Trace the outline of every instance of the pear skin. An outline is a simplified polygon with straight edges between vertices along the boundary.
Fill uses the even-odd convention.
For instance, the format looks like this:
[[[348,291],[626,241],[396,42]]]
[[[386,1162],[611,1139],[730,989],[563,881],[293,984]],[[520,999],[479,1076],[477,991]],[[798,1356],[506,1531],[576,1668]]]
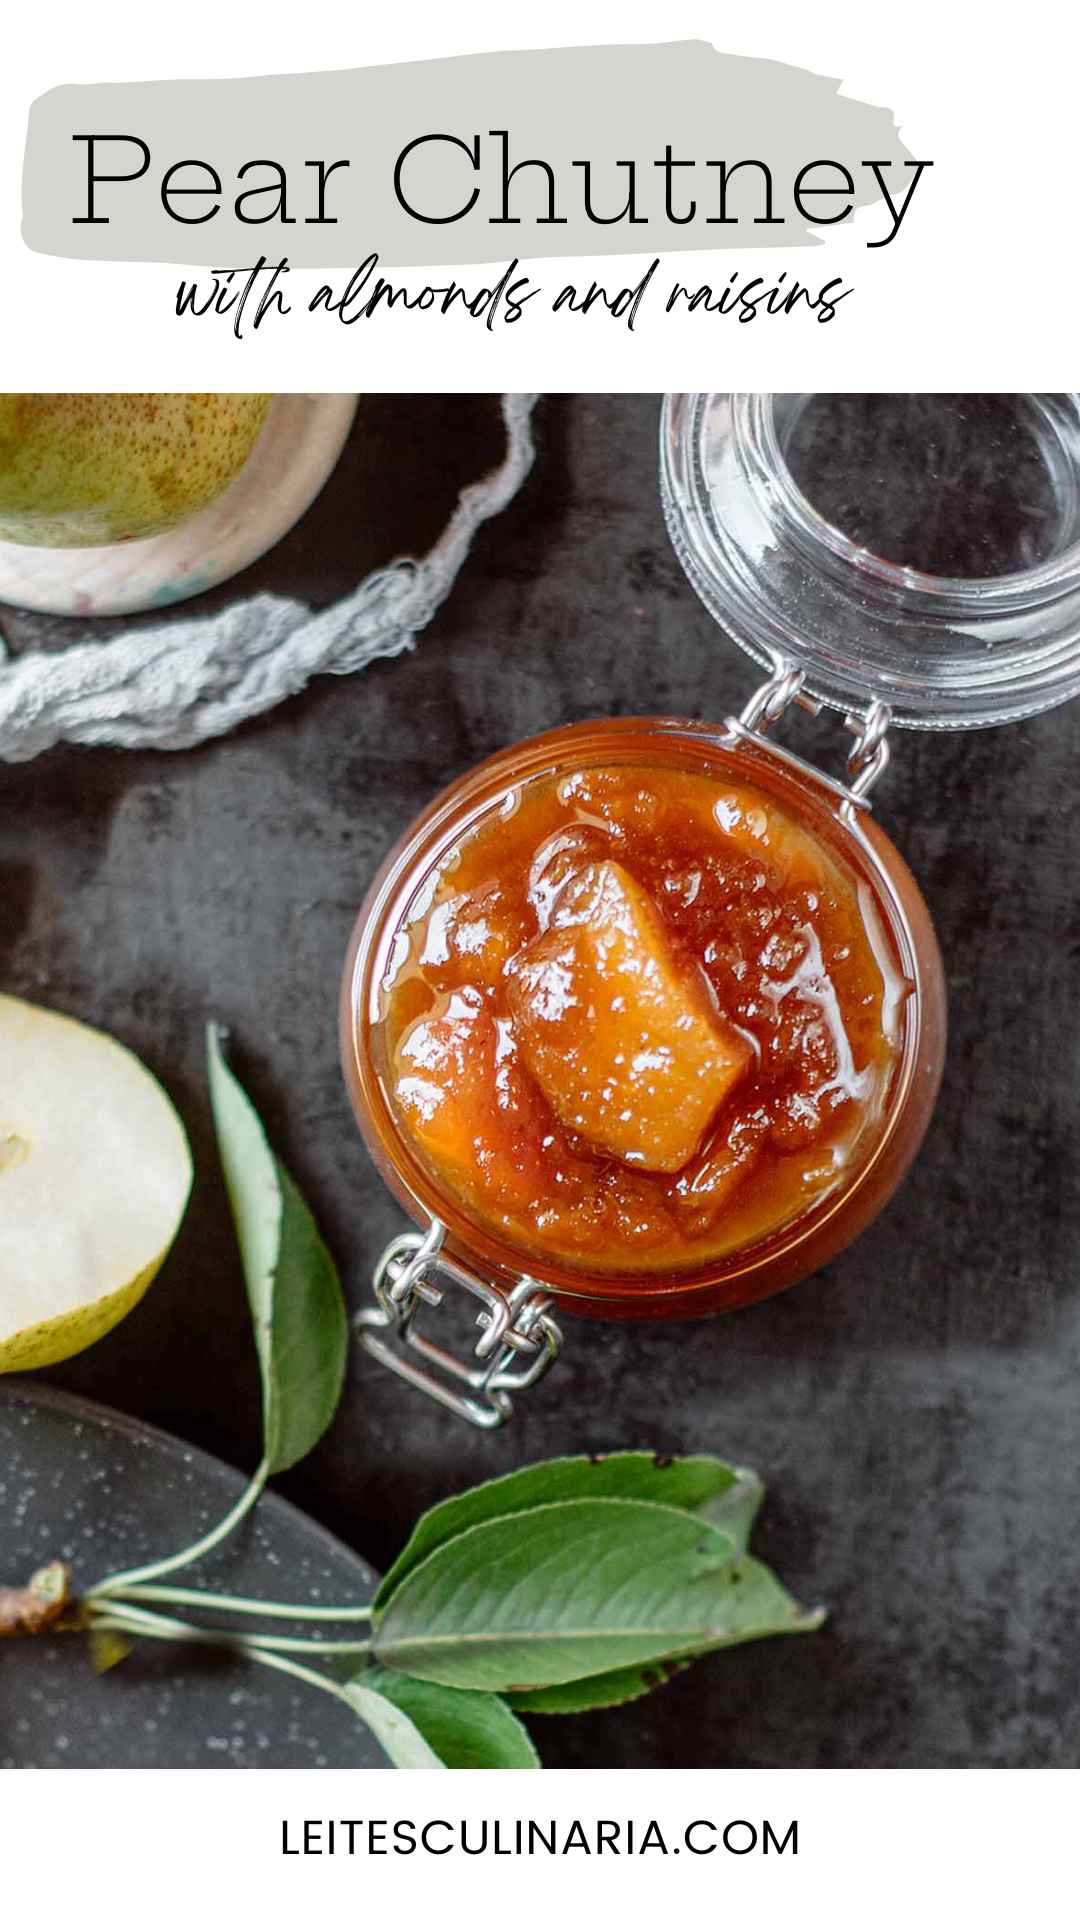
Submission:
[[[263,426],[272,396],[263,394],[0,394],[0,540],[31,546],[66,548],[91,547],[144,538],[167,531],[216,499],[242,469]]]

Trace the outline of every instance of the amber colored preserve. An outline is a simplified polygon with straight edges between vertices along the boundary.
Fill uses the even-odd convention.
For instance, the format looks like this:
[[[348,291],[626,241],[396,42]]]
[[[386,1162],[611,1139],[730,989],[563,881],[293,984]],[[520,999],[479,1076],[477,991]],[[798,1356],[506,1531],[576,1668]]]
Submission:
[[[593,1310],[705,1312],[785,1285],[847,1240],[888,1198],[921,1137],[939,1077],[944,1026],[940,967],[924,905],[892,845],[828,783],[794,769],[765,744],[688,723],[636,721],[567,729],[496,757],[435,802],[382,872],[356,931],[344,1002],[346,1069],[359,1114],[377,1158],[417,1219],[443,1218],[460,1249],[490,1275],[531,1274]]]

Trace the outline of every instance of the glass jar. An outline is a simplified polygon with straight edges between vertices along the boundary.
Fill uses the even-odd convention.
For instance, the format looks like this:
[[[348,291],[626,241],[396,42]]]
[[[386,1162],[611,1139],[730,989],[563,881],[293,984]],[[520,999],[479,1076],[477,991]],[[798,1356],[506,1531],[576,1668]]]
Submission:
[[[1001,396],[999,404],[1010,409],[999,459],[1030,463],[1043,480],[1036,561],[1015,571],[984,578],[943,577],[883,558],[825,519],[796,482],[787,454],[816,395],[694,394],[668,397],[661,425],[661,496],[671,540],[693,586],[728,634],[770,672],[781,662],[803,674],[803,688],[819,702],[849,712],[876,702],[887,708],[889,725],[938,729],[990,725],[1031,716],[1080,692],[1080,395]]]
[[[1077,542],[1080,416],[1075,399],[1031,402],[1028,416],[1053,483],[1054,551],[1025,572],[988,579],[937,578],[872,554],[819,515],[793,478],[784,449],[809,396],[675,395],[665,403],[661,435],[661,490],[671,537],[695,588],[726,629],[771,672],[742,713],[716,725],[671,718],[599,720],[540,735],[484,761],[437,797],[392,850],[369,891],[350,943],[341,1002],[342,1053],[349,1094],[374,1162],[416,1225],[386,1248],[374,1275],[375,1305],[359,1317],[363,1344],[394,1370],[479,1426],[497,1426],[556,1357],[562,1337],[556,1313],[607,1318],[679,1318],[715,1314],[759,1300],[816,1270],[859,1234],[889,1199],[917,1151],[933,1108],[945,1053],[945,989],[936,939],[922,895],[898,851],[869,814],[869,791],[888,762],[888,725],[952,727],[1012,719],[1067,698],[1080,687],[1080,546]],[[866,1143],[826,1193],[761,1237],[694,1261],[646,1268],[567,1258],[495,1228],[419,1148],[394,1103],[385,1032],[385,994],[409,927],[430,905],[438,879],[469,837],[516,806],[536,783],[600,769],[692,772],[719,783],[739,781],[773,803],[844,869],[865,906],[894,1021],[894,1059],[884,1099]],[[833,778],[769,736],[782,715],[798,704],[816,711],[824,704],[841,708],[854,737],[846,781]],[[465,1361],[420,1332],[418,1312],[440,1305],[449,1286],[461,1287],[479,1306],[480,1338]]]

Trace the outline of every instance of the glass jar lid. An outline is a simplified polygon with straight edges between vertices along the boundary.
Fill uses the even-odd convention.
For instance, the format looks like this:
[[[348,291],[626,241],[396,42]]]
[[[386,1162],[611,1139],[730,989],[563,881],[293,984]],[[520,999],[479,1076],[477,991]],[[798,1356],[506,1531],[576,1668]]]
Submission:
[[[772,672],[786,666],[801,673],[804,693],[844,711],[884,705],[896,725],[930,728],[972,727],[1007,722],[1038,712],[1080,693],[1080,395],[846,396],[717,393],[667,396],[661,422],[661,492],[668,529],[681,562],[703,602],[737,643]]]

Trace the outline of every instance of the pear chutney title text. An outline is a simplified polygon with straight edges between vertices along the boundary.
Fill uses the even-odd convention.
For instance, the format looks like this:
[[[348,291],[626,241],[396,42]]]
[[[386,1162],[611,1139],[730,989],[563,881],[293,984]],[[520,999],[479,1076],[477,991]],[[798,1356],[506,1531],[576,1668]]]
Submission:
[[[817,158],[802,162],[792,176],[778,179],[773,166],[758,157],[698,159],[678,153],[668,142],[659,156],[644,161],[571,159],[565,169],[543,157],[515,156],[508,129],[493,129],[486,135],[437,132],[410,137],[394,158],[391,180],[394,201],[408,219],[432,228],[484,221],[489,227],[566,227],[574,217],[596,227],[644,228],[657,221],[676,227],[783,227],[793,220],[800,228],[833,227],[853,217],[860,170],[871,177],[883,210],[882,229],[864,241],[869,249],[894,243],[931,161]],[[125,190],[149,177],[166,219],[184,227],[205,226],[224,212],[243,228],[335,226],[360,214],[351,158],[305,159],[296,168],[279,159],[252,156],[230,170],[208,157],[184,157],[157,164],[150,143],[138,133],[78,132],[70,137],[85,153],[78,209],[71,213],[72,225],[107,226],[122,208]],[[626,251],[639,250],[643,236],[626,234]]]

